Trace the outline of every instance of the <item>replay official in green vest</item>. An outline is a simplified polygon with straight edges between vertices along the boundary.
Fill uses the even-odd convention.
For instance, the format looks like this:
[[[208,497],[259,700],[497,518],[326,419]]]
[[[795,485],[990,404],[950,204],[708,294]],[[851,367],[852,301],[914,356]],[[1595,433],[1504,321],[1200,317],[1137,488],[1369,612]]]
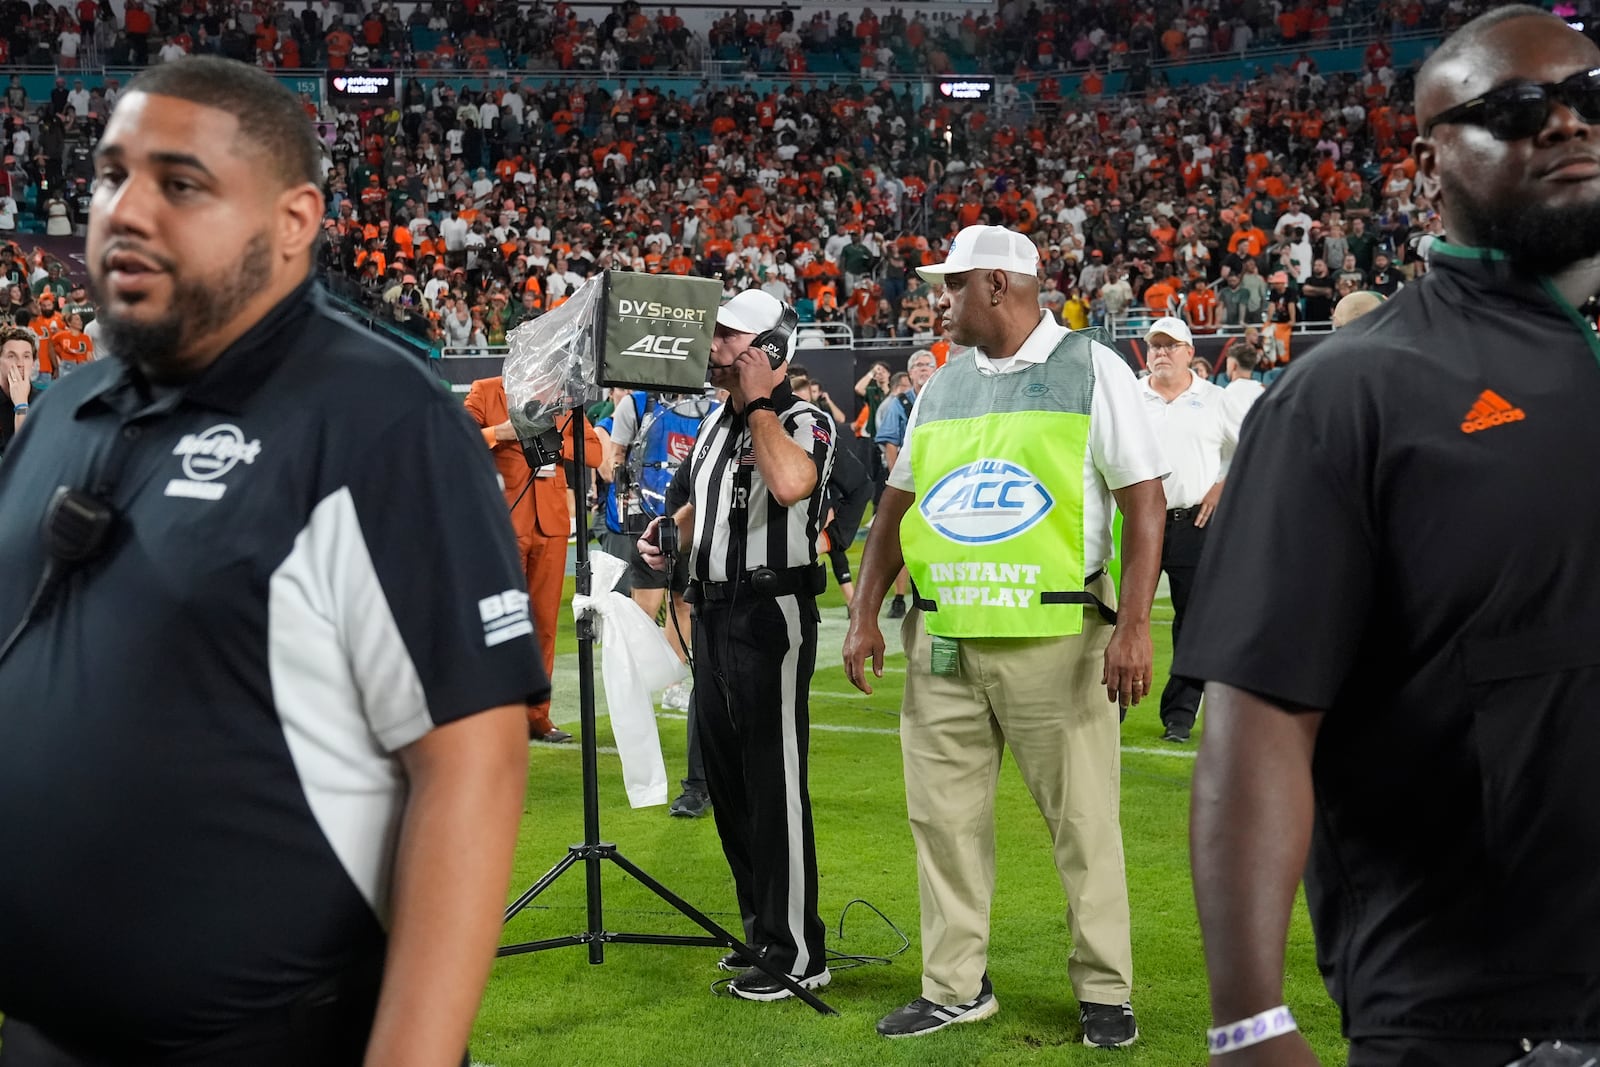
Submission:
[[[989,916],[995,877],[994,795],[1001,756],[1008,745],[1050,832],[1054,861],[1066,890],[1072,946],[1067,972],[1078,1007],[1078,1036],[1089,1047],[1111,1049],[1133,1044],[1131,924],[1119,816],[1120,716],[1149,692],[1153,656],[1149,624],[1166,513],[1161,482],[1169,470],[1131,370],[1114,351],[1056,323],[1039,304],[1038,252],[1027,236],[1000,227],[974,226],[957,233],[942,263],[918,271],[939,289],[937,312],[956,353],[919,391],[868,541],[843,653],[851,683],[870,694],[865,662],[881,677],[885,642],[875,619],[884,595],[903,564],[913,579],[914,606],[901,625],[907,663],[900,731],[910,824],[917,849],[923,952],[922,994],[877,1023],[884,1037],[914,1037],[993,1016],[1000,1008],[988,971]],[[1112,521],[1119,508],[1125,513],[1121,589],[1106,571],[1113,554]]]

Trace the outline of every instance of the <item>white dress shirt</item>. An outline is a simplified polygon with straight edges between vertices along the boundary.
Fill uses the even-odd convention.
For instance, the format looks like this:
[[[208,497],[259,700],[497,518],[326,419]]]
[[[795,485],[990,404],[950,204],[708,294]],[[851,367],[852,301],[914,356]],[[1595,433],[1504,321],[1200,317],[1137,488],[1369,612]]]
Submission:
[[[1168,510],[1194,507],[1216,483],[1225,477],[1237,443],[1242,411],[1227,399],[1224,389],[1191,373],[1189,388],[1170,402],[1154,390],[1149,377],[1138,381],[1145,408],[1155,425],[1173,474],[1164,482]]]
[[[1116,508],[1112,491],[1146,480],[1166,478],[1170,468],[1152,423],[1141,402],[1139,384],[1126,362],[1112,349],[1092,341],[1091,350],[1095,384],[1091,404],[1088,447],[1084,463],[1084,559],[1087,574],[1100,569],[1113,554],[1112,523]],[[1042,311],[1040,322],[1011,359],[991,360],[979,347],[969,350],[984,374],[1009,374],[1046,361],[1063,338],[1072,332]],[[886,482],[890,487],[915,493],[910,446],[920,410],[920,396],[911,412],[897,461]]]

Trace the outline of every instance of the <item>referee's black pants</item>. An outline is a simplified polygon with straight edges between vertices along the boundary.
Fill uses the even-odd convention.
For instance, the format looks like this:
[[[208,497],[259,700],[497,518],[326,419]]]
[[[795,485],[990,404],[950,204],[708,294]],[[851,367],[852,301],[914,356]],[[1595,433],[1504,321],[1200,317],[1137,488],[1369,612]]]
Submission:
[[[694,703],[708,789],[721,842],[734,879],[747,945],[766,950],[769,959],[792,975],[812,976],[825,967],[824,928],[818,914],[818,883],[812,815],[807,782],[809,737],[808,690],[814,667],[819,617],[813,596],[762,597],[743,588],[734,599],[696,603],[694,618]]]
[[[1173,648],[1177,649],[1207,529],[1193,525],[1199,508],[1185,508],[1168,511],[1163,540],[1161,568],[1167,574],[1174,613],[1172,632]],[[1170,675],[1160,699],[1160,719],[1166,727],[1186,732],[1193,729],[1204,689],[1189,680]]]

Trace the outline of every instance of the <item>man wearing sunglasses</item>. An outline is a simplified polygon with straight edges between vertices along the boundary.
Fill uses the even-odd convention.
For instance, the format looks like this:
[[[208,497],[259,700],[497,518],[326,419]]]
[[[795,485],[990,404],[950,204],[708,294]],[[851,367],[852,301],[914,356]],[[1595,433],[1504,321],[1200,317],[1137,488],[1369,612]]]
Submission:
[[[1284,1004],[1284,936],[1303,871],[1322,972],[1343,1017],[1351,1067],[1502,1067],[1545,1041],[1597,1042],[1600,1032],[1600,824],[1593,812],[1600,751],[1600,555],[1600,493],[1572,475],[1600,449],[1600,341],[1584,308],[1600,283],[1600,47],[1538,8],[1505,7],[1470,22],[1440,47],[1417,76],[1415,157],[1424,180],[1437,186],[1447,236],[1432,243],[1429,272],[1291,368],[1251,411],[1209,538],[1230,547],[1203,557],[1174,673],[1206,680],[1207,727],[1194,774],[1191,860],[1211,982],[1213,1065],[1295,1067],[1317,1063]]]

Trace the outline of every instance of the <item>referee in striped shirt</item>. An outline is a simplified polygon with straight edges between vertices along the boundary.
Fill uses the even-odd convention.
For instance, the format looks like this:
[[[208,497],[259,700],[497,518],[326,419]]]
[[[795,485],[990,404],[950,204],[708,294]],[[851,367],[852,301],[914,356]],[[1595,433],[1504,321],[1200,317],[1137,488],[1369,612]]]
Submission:
[[[730,401],[703,422],[691,460],[679,467],[667,497],[689,502],[674,514],[692,579],[695,711],[716,824],[735,882],[747,942],[807,989],[829,983],[818,903],[814,834],[807,782],[809,686],[814,667],[819,615],[814,601],[825,583],[816,548],[834,445],[834,424],[829,415],[791,392],[786,367],[796,319],[793,309],[765,292],[748,289],[720,308],[711,354],[710,383],[730,393]],[[792,995],[786,988],[734,952],[718,965],[739,972],[730,990],[743,999],[772,1002]],[[638,543],[644,560],[659,571],[668,565],[656,542],[657,519]]]

